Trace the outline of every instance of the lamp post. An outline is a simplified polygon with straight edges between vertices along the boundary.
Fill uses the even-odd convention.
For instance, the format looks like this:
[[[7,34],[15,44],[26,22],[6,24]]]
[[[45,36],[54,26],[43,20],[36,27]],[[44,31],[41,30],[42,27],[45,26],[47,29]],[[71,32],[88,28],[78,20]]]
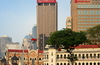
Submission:
[[[11,58],[12,62],[12,65],[18,65],[18,63],[17,63],[19,59],[19,58],[16,57],[16,54],[13,54],[15,55]]]

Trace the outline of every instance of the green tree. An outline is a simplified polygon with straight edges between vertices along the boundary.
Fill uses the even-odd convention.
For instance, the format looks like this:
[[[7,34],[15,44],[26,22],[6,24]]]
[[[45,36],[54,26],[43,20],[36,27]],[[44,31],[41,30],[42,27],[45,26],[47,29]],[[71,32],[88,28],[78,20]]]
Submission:
[[[100,25],[97,25],[97,26],[90,28],[87,30],[87,36],[88,40],[90,40],[92,44],[96,44],[100,44],[100,43],[98,43],[96,42],[99,41],[100,42]],[[95,42],[92,42],[93,41]]]
[[[76,48],[75,47],[85,42],[86,40],[87,42],[87,39],[85,33],[81,31],[79,32],[71,31],[73,30],[66,28],[68,29],[64,29],[57,31],[56,31],[50,34],[50,36],[48,40],[48,44],[51,45],[62,46],[60,45],[64,46],[64,50],[65,48],[69,54],[69,57],[67,57],[70,61],[72,65],[73,65],[74,61],[77,60],[77,59],[72,51]]]

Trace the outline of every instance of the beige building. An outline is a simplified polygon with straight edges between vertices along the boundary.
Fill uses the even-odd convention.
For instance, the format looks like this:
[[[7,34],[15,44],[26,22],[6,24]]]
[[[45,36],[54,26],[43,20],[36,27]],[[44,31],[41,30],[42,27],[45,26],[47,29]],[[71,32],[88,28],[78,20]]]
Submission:
[[[79,60],[75,61],[74,65],[100,65],[100,47],[99,49],[100,44],[99,46],[95,45],[79,45],[78,48],[77,46],[73,52],[74,54],[78,59]],[[66,50],[62,49],[63,50],[59,51],[53,48],[49,48],[49,49],[44,51],[43,56],[44,54],[44,61],[43,59],[44,65],[71,65],[69,60],[67,58],[69,55],[68,51],[67,53]]]
[[[70,28],[70,30],[72,26],[71,25],[72,21],[71,17],[67,17],[66,24],[66,28]]]
[[[39,50],[44,50],[45,45],[46,47],[46,42],[51,32],[57,31],[57,4],[56,0],[37,0],[37,45]]]
[[[71,0],[71,10],[72,24],[72,30],[75,31],[84,31],[91,27],[93,27],[99,24],[100,24],[100,0]]]

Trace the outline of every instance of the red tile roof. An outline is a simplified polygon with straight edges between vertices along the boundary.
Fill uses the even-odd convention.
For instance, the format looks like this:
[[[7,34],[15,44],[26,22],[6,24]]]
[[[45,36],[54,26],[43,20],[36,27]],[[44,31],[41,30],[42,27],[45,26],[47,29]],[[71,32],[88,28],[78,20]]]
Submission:
[[[75,49],[80,48],[100,48],[100,45],[80,45],[74,48],[77,48]]]

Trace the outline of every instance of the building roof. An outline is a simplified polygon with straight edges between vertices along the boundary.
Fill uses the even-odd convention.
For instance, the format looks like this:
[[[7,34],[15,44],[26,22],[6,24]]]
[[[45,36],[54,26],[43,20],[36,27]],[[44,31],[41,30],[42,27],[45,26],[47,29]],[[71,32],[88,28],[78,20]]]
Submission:
[[[1,37],[8,37],[10,36],[4,35]]]
[[[23,50],[12,49],[8,49],[8,52],[23,52]],[[28,53],[28,50],[24,50],[25,53]]]
[[[77,48],[75,49],[82,48],[100,48],[100,45],[80,45],[74,48]]]

